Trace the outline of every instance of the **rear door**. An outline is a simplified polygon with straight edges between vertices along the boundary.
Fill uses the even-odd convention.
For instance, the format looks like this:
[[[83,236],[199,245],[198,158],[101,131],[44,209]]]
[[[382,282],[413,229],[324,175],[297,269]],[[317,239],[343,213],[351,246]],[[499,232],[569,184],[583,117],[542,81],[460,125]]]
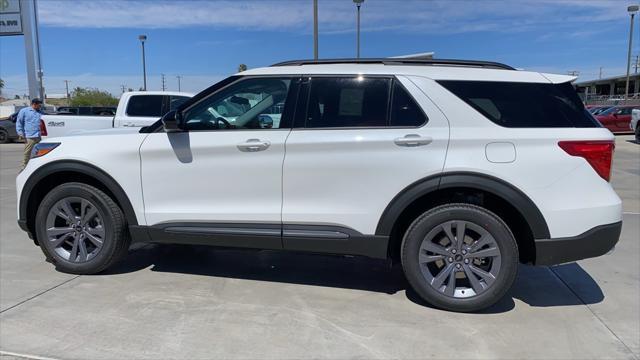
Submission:
[[[283,243],[285,248],[327,252],[328,241],[324,240],[313,241],[314,237],[328,235],[337,239],[345,234],[353,236],[374,234],[382,213],[394,197],[413,182],[442,171],[448,140],[448,121],[427,96],[407,78],[387,76],[320,76],[306,77],[300,92],[300,99],[296,114],[295,126],[287,140],[283,176]]]

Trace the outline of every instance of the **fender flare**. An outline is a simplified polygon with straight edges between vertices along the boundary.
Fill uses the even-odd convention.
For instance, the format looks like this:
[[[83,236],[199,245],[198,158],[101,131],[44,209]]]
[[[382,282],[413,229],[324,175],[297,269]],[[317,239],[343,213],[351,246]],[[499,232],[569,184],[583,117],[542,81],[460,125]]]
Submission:
[[[430,193],[444,189],[461,187],[480,190],[490,193],[513,205],[521,214],[531,229],[534,239],[546,239],[550,238],[548,226],[544,217],[533,201],[525,194],[514,186],[498,178],[483,174],[468,172],[454,172],[435,175],[420,180],[410,185],[397,194],[385,209],[378,223],[375,235],[390,236],[394,225],[404,210],[417,199]]]
[[[24,222],[26,225],[27,217],[27,209],[31,193],[36,189],[39,183],[45,178],[56,173],[72,171],[81,173],[93,178],[102,184],[114,195],[115,199],[121,207],[128,225],[138,225],[137,217],[129,199],[122,187],[106,172],[93,165],[84,162],[73,160],[61,160],[46,164],[39,168],[32,174],[28,178],[23,187],[20,198],[19,211],[19,222]]]

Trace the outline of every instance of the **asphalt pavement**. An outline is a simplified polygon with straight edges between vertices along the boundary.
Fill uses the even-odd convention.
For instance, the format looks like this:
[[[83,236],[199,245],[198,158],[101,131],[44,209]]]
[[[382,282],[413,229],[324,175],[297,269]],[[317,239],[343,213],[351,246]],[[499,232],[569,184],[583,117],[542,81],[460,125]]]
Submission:
[[[612,183],[623,200],[625,214],[621,240],[612,254],[575,263],[551,267],[521,266],[515,285],[506,298],[488,310],[475,314],[458,314],[430,308],[408,289],[399,266],[390,267],[387,262],[368,259],[267,251],[225,250],[199,246],[149,245],[134,248],[126,259],[108,273],[92,276],[78,276],[58,273],[16,224],[15,176],[18,172],[22,144],[0,145],[0,356],[6,358],[103,359],[197,359],[214,358],[237,359],[451,358],[606,359],[640,359],[640,146],[631,141],[632,136],[618,136]]]

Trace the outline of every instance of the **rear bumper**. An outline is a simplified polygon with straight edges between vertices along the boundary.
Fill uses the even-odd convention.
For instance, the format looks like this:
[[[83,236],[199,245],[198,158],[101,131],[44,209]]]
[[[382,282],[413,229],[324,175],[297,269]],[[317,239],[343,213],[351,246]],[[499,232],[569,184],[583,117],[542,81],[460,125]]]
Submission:
[[[535,240],[536,252],[536,265],[552,265],[576,261],[582,259],[595,257],[603,255],[610,251],[614,247],[618,241],[620,236],[622,225],[622,221],[615,223],[597,226],[575,237]]]

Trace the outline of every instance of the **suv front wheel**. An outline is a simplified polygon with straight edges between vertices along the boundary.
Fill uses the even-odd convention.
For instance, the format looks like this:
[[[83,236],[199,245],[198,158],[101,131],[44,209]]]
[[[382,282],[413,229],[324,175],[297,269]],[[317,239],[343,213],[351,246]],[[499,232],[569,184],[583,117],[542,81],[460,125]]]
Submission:
[[[465,312],[476,311],[492,305],[504,296],[515,280],[518,263],[518,249],[513,235],[507,225],[496,215],[481,207],[468,204],[450,204],[436,207],[417,218],[410,226],[404,236],[401,253],[403,269],[408,280],[415,291],[427,302],[442,309]]]
[[[110,197],[98,188],[80,183],[67,183],[58,186],[48,193],[39,206],[36,217],[37,237],[41,248],[48,260],[54,264],[59,271],[77,274],[94,274],[102,271],[113,264],[125,255],[128,250],[130,239],[122,211]]]

